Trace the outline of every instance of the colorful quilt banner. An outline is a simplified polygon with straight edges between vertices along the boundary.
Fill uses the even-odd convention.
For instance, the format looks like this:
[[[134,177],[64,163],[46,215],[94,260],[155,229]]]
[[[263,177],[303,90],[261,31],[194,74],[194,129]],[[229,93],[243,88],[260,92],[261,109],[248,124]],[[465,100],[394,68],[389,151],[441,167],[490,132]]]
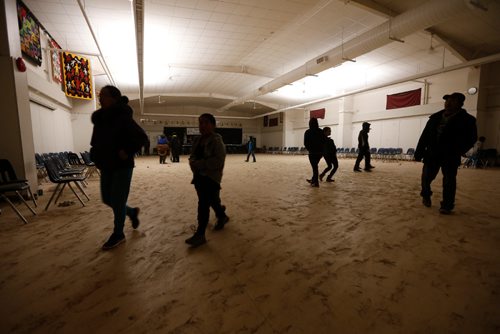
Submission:
[[[40,35],[40,25],[34,16],[28,8],[21,1],[17,1],[17,10],[19,30],[20,34],[21,50],[24,55],[35,63],[40,66],[42,62],[42,53]]]
[[[91,73],[89,60],[83,57],[69,53],[63,52],[62,56],[63,58],[63,69],[65,92],[67,96],[82,99],[92,99]]]
[[[61,52],[53,50],[51,50],[50,55],[51,55],[52,75],[53,80],[58,83],[61,84],[63,83],[63,77],[61,65]],[[61,48],[57,42],[53,39],[49,39],[48,42],[51,48],[61,49]]]

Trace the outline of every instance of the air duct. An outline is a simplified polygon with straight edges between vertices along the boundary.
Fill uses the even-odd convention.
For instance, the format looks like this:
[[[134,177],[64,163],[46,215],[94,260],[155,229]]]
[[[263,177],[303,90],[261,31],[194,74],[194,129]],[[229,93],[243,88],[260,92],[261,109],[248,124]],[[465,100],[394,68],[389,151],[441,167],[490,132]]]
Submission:
[[[467,12],[469,9],[467,0],[454,0],[440,1],[430,0],[420,6],[400,15],[390,19],[386,22],[346,42],[341,45],[322,54],[307,62],[303,65],[265,84],[249,94],[233,101],[220,109],[218,111],[224,111],[247,100],[252,100],[261,95],[269,93],[283,86],[296,81],[304,77],[308,74],[316,74],[330,68],[340,65],[347,59],[352,59],[377,49],[390,43],[395,39],[401,40],[404,37],[416,32],[423,30]]]

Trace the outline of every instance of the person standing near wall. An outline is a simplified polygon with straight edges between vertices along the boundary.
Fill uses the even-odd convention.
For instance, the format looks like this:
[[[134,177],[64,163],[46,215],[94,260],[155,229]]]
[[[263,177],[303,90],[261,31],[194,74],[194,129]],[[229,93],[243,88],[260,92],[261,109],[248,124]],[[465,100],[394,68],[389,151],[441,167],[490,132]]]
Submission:
[[[338,161],[336,153],[336,147],[334,141],[330,138],[331,132],[331,127],[326,127],[322,129],[326,139],[323,156],[327,164],[327,166],[319,176],[319,179],[322,181],[327,172],[331,169],[331,171],[326,180],[328,182],[334,182],[333,177],[338,168]],[[333,170],[332,168],[333,165]]]
[[[105,86],[100,90],[99,99],[101,108],[93,113],[91,118],[94,125],[91,140],[91,156],[96,166],[100,171],[101,177],[100,182],[102,201],[113,209],[114,217],[114,231],[102,247],[104,251],[113,248],[126,240],[123,232],[125,217],[129,216],[132,222],[132,226],[135,230],[139,225],[139,208],[130,208],[127,203],[134,165],[134,155],[140,151],[146,140],[147,136],[142,128],[132,118],[133,112],[122,97],[120,90],[113,86]]]
[[[182,148],[181,143],[178,138],[176,133],[173,133],[170,144],[171,146],[172,162],[179,162],[180,159],[179,158],[181,151]]]
[[[371,165],[371,158],[370,149],[368,141],[368,134],[370,130],[370,123],[366,122],[362,122],[362,129],[358,136],[358,156],[356,160],[354,168],[354,172],[361,172],[360,165],[361,161],[365,158],[365,166],[364,170],[367,172],[371,172],[371,170],[375,167]]]
[[[309,129],[305,131],[304,138],[304,146],[309,152],[308,156],[312,169],[313,173],[312,178],[307,180],[311,185],[313,187],[319,187],[319,176],[318,165],[323,155],[324,146],[326,141],[326,138],[323,132],[319,127],[318,120],[315,118],[311,118],[309,122]]]
[[[477,138],[477,134],[476,119],[462,108],[466,97],[462,94],[457,92],[442,97],[445,100],[444,109],[431,115],[421,135],[413,158],[417,161],[423,160],[423,166],[421,180],[421,193],[423,204],[427,207],[432,206],[431,197],[432,195],[431,184],[437,175],[440,169],[443,175],[443,198],[441,202],[440,213],[445,214],[450,214],[454,208],[455,204],[456,182],[456,174],[461,161],[461,156],[465,154],[474,144]]]
[[[255,144],[254,137],[250,136],[248,141],[247,144],[247,148],[248,152],[247,157],[245,161],[248,162],[249,160],[250,155],[252,155],[253,159],[253,162],[256,162],[255,153],[254,154],[255,148]]]
[[[225,206],[221,205],[220,192],[220,185],[222,178],[225,161],[226,152],[224,143],[220,134],[215,133],[216,121],[213,115],[206,113],[199,116],[199,129],[201,136],[195,139],[189,160],[189,164],[193,174],[193,179],[191,183],[194,184],[198,197],[198,226],[196,231],[193,236],[184,241],[193,247],[198,247],[206,242],[205,235],[205,231],[209,221],[210,207],[214,209],[217,219],[217,223],[214,228],[216,230],[221,230],[230,219],[225,213]]]
[[[144,145],[144,155],[149,156],[150,154],[150,141],[148,136]]]

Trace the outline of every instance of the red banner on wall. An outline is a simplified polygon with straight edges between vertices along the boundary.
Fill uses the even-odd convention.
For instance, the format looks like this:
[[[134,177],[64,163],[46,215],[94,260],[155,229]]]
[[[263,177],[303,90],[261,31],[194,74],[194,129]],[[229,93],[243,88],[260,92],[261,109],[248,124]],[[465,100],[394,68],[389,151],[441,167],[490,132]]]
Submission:
[[[318,118],[324,119],[325,117],[325,108],[321,108],[323,109],[311,110],[310,113],[310,118],[315,118],[320,119]]]
[[[386,110],[394,109],[412,106],[421,104],[421,88],[419,89],[413,90],[405,92],[389,95],[387,95]]]

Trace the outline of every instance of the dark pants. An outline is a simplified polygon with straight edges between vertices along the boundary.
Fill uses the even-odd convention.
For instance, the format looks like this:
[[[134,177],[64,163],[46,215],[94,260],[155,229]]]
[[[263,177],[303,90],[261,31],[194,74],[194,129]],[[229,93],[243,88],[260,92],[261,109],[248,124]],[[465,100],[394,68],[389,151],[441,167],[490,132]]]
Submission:
[[[180,161],[179,154],[177,153],[172,153],[172,162],[178,162]]]
[[[221,206],[220,193],[220,185],[215,181],[205,176],[197,176],[194,181],[194,185],[198,196],[198,228],[195,234],[204,235],[209,219],[210,207],[212,207],[218,219],[225,217],[225,209]]]
[[[248,152],[246,160],[248,163],[250,155],[253,157],[253,162],[257,162],[256,161],[255,155],[253,150],[249,152]]]
[[[364,157],[365,160],[365,169],[370,167],[371,165],[370,161],[371,159],[370,149],[359,149],[358,157],[357,157],[354,168],[356,169],[359,168],[361,162]]]
[[[455,162],[439,161],[425,161],[423,167],[421,179],[421,188],[422,186],[421,195],[423,197],[431,197],[432,193],[431,186],[432,181],[435,179],[440,169],[441,169],[443,176],[443,200],[440,207],[450,210],[454,208],[456,189],[456,178],[458,166]]]
[[[102,201],[104,203],[112,208],[114,215],[114,229],[113,233],[120,235],[123,235],[123,231],[126,215],[129,215],[133,209],[127,206],[127,201],[129,193],[133,170],[133,168],[122,168],[115,170],[101,170],[101,184],[100,182]]]
[[[168,155],[159,155],[159,160],[160,164],[165,164],[165,163],[167,156]]]
[[[313,174],[311,181],[312,184],[317,184],[319,183],[318,179],[319,175],[318,166],[320,159],[321,161],[322,155],[321,153],[309,153],[309,160],[312,168]]]
[[[324,156],[324,158],[327,164],[327,166],[323,171],[320,176],[324,176],[330,169],[332,169],[330,173],[327,178],[330,179],[331,179],[337,170],[338,168],[338,160],[336,155],[332,155],[334,156]],[[333,166],[333,170],[332,168]]]

